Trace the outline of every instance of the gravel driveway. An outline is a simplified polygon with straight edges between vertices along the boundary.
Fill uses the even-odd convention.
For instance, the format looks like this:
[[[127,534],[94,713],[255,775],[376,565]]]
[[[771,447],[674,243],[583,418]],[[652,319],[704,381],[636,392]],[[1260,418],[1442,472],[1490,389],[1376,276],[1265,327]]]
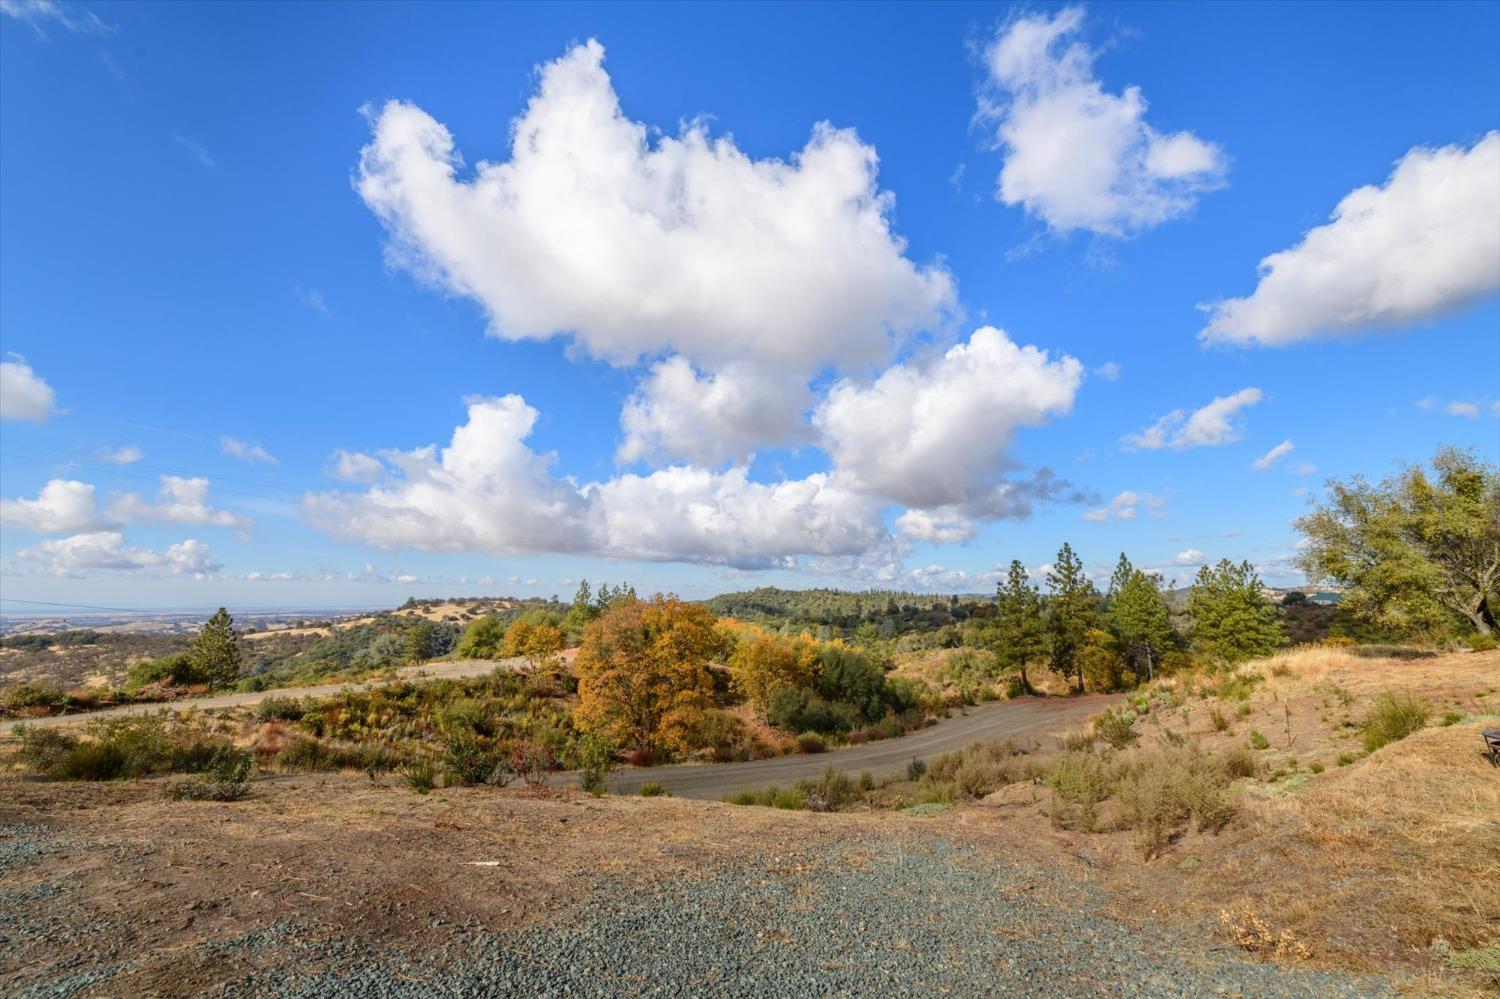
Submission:
[[[288,924],[220,946],[225,952],[290,949],[297,956],[225,984],[224,995],[301,997],[550,996],[594,997],[655,995],[729,997],[908,996],[979,996],[1160,997],[1253,996],[1259,999],[1396,996],[1380,980],[1256,963],[1227,948],[1196,947],[1157,927],[1134,928],[1091,912],[1093,896],[1056,875],[1007,867],[972,849],[935,839],[914,850],[883,841],[840,845],[798,857],[748,863],[644,896],[601,886],[592,901],[567,924],[497,935],[477,926],[459,927],[449,943],[420,960],[352,943],[305,938]]]

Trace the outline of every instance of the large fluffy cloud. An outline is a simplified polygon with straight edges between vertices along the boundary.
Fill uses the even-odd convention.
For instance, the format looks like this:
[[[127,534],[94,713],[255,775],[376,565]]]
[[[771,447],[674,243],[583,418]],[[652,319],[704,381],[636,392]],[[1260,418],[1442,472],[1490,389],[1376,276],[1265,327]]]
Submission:
[[[681,459],[700,465],[718,465],[727,461],[746,462],[760,445],[803,442],[809,436],[802,414],[811,406],[811,396],[801,379],[749,365],[733,364],[712,375],[700,375],[686,359],[676,355],[655,365],[636,394],[628,400],[620,417],[625,436],[616,456],[623,462]]]
[[[88,532],[103,526],[104,522],[97,512],[94,485],[74,480],[52,479],[43,486],[36,499],[21,498],[0,500],[0,525],[23,528],[40,533]]]
[[[1053,15],[1035,14],[1014,19],[986,51],[987,85],[980,97],[981,118],[996,122],[996,139],[1005,155],[997,196],[1007,205],[1020,205],[1060,233],[1080,229],[1111,236],[1129,235],[1186,213],[1194,206],[1200,192],[1222,185],[1227,163],[1219,147],[1186,131],[1163,135],[1145,121],[1147,101],[1134,85],[1117,94],[1107,92],[1092,71],[1096,53],[1077,37],[1083,25],[1083,9],[1072,6]]]
[[[20,357],[0,363],[0,419],[36,421],[44,420],[54,411],[55,397],[53,389]]]
[[[1261,401],[1263,392],[1257,387],[1248,387],[1226,396],[1218,397],[1190,414],[1180,409],[1170,412],[1139,433],[1125,436],[1124,441],[1128,447],[1145,450],[1178,449],[1229,444],[1240,439],[1244,432],[1236,419],[1240,411]]]
[[[1017,512],[1029,489],[1001,478],[1012,466],[1005,456],[1017,428],[1038,425],[1069,411],[1084,374],[1079,360],[1064,355],[1053,360],[1046,351],[1031,346],[1019,347],[997,328],[985,326],[932,362],[894,364],[869,385],[844,380],[833,387],[813,417],[840,480],[856,491],[922,510],[961,510],[989,518]],[[918,533],[933,533],[924,525]]]
[[[890,338],[937,322],[954,299],[947,271],[912,264],[886,218],[893,199],[876,186],[876,153],[852,132],[819,123],[806,146],[789,160],[754,160],[697,121],[653,142],[646,126],[625,117],[603,65],[603,46],[591,40],[541,68],[538,89],[513,127],[509,160],[476,165],[471,180],[459,176],[462,160],[449,131],[420,107],[392,101],[375,116],[373,141],[363,150],[357,182],[360,195],[388,228],[394,260],[485,307],[497,336],[515,339],[568,334],[595,356],[620,363],[674,351],[709,369],[744,360],[805,374],[825,364],[872,364],[885,359]]]
[[[1299,244],[1262,259],[1260,281],[1251,296],[1220,301],[1208,307],[1211,319],[1199,336],[1205,341],[1279,346],[1323,335],[1351,335],[1372,329],[1408,326],[1451,313],[1500,288],[1500,132],[1492,131],[1471,147],[1413,148],[1399,161],[1385,186],[1363,186],[1341,199],[1328,224],[1310,230]]]
[[[212,562],[209,548],[200,542],[190,539],[170,546],[164,551],[128,546],[121,532],[100,531],[72,535],[65,538],[43,541],[16,554],[20,560],[39,565],[45,572],[60,576],[80,576],[106,572],[131,573],[147,575],[189,575],[200,578],[221,568]]]
[[[391,470],[390,481],[361,492],[334,492],[307,496],[304,506],[313,522],[334,534],[386,548],[408,547],[444,551],[480,550],[492,553],[565,552],[758,568],[786,564],[797,555],[841,556],[866,554],[889,541],[876,503],[839,485],[827,474],[769,484],[751,481],[743,467],[720,473],[697,468],[675,467],[583,486],[552,473],[553,456],[534,453],[525,443],[539,415],[517,395],[470,401],[467,422],[455,430],[448,447],[382,453]]]

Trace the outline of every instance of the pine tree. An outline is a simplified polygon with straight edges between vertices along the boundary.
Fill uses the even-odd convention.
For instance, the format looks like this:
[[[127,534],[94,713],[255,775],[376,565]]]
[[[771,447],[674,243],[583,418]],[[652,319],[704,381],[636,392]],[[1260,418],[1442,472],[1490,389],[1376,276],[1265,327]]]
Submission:
[[[1127,556],[1122,552],[1112,575],[1106,595],[1106,606],[1116,598],[1130,581],[1135,571],[1133,566]]]
[[[1012,560],[1006,581],[997,584],[997,607],[996,626],[992,648],[1003,669],[1018,672],[1022,694],[1035,693],[1027,674],[1028,664],[1045,653],[1047,648],[1042,602],[1038,589],[1030,582],[1024,565],[1018,560]]]
[[[1189,596],[1188,612],[1192,622],[1192,645],[1195,651],[1211,662],[1232,664],[1271,654],[1282,644],[1284,638],[1279,611],[1261,592],[1262,584],[1253,567],[1247,561],[1236,565],[1225,558],[1212,568],[1206,565],[1200,568]]]
[[[207,678],[212,687],[225,687],[233,685],[239,678],[242,658],[232,618],[222,606],[205,624],[189,646],[188,655],[195,672]]]
[[[1098,592],[1086,575],[1081,561],[1068,544],[1064,543],[1047,578],[1049,593],[1047,613],[1051,643],[1051,667],[1062,675],[1076,677],[1077,691],[1082,693],[1084,689],[1084,673],[1079,652],[1085,644],[1089,631],[1099,626]]]
[[[1108,628],[1119,643],[1137,676],[1141,677],[1143,664],[1145,678],[1151,680],[1163,654],[1173,646],[1175,638],[1167,606],[1160,592],[1160,578],[1131,568],[1122,583],[1111,582],[1111,593],[1105,612]],[[1122,554],[1121,567],[1130,567]]]

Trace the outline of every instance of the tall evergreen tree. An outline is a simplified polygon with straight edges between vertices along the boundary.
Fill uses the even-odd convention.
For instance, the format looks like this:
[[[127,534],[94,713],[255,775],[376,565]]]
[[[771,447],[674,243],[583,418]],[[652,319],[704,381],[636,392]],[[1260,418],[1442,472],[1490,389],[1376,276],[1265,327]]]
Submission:
[[[208,682],[215,687],[224,687],[232,685],[238,680],[241,668],[242,658],[238,643],[238,636],[233,627],[232,618],[222,606],[205,624],[190,645],[187,653],[195,672],[208,678]]]
[[[1083,660],[1078,656],[1087,639],[1088,632],[1100,625],[1098,591],[1085,574],[1083,563],[1068,543],[1064,543],[1047,578],[1049,593],[1047,611],[1051,649],[1051,667],[1062,675],[1075,677],[1078,692],[1084,692]]]
[[[424,663],[433,656],[434,634],[432,624],[425,620],[420,620],[408,626],[404,638],[404,658],[407,663]]]
[[[1282,644],[1284,638],[1279,611],[1262,593],[1262,583],[1248,560],[1237,565],[1224,558],[1215,567],[1201,566],[1189,595],[1188,612],[1192,622],[1191,642],[1195,651],[1212,662],[1233,664],[1272,653]]]
[[[1105,612],[1107,626],[1118,641],[1138,678],[1144,664],[1146,680],[1152,679],[1163,654],[1173,646],[1175,636],[1170,621],[1169,611],[1160,591],[1160,578],[1131,568],[1123,582],[1111,584],[1111,593]],[[1128,568],[1129,564],[1122,554],[1121,565]]]
[[[1018,560],[1012,560],[1006,580],[997,584],[997,611],[992,648],[1002,669],[1018,672],[1022,693],[1035,693],[1027,674],[1027,665],[1047,652],[1046,627],[1039,590],[1030,582],[1024,565]]]
[[[1115,600],[1130,581],[1135,570],[1127,555],[1122,552],[1112,575],[1106,595],[1106,606]]]

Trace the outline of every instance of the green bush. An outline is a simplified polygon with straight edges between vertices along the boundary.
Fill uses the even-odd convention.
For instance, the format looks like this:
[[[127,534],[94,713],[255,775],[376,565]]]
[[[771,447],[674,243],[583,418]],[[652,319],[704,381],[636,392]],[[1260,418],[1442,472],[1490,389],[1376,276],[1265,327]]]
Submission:
[[[314,738],[301,737],[290,741],[274,758],[277,766],[282,769],[300,771],[316,771],[329,768],[331,764],[330,754],[328,750],[321,742]]]
[[[409,788],[418,794],[427,794],[436,786],[437,772],[437,767],[430,759],[423,758],[410,761],[401,768],[401,773]]]
[[[808,731],[798,735],[796,741],[799,752],[807,754],[823,753],[827,747],[824,738],[815,732]]]
[[[1235,814],[1229,791],[1231,764],[1224,760],[1205,756],[1196,748],[1164,750],[1139,754],[1124,764],[1116,786],[1117,818],[1122,827],[1135,830],[1138,844],[1146,860],[1159,855],[1171,841],[1191,824],[1195,824],[1199,831],[1220,831]]]
[[[1215,732],[1224,732],[1228,731],[1230,727],[1230,723],[1227,717],[1216,707],[1210,709],[1209,718]]]
[[[862,802],[863,798],[857,783],[830,764],[819,779],[813,780],[803,780],[798,782],[795,789],[804,802],[802,806],[811,811],[824,812],[840,811]]]
[[[827,701],[813,691],[802,688],[785,688],[773,694],[767,707],[767,719],[773,726],[789,732],[845,733],[853,727],[852,713],[848,706]]]
[[[156,659],[132,665],[127,672],[125,689],[132,693],[150,684],[160,683],[177,686],[204,685],[210,683],[210,676],[185,652],[178,652]]]
[[[1117,711],[1110,709],[1105,711],[1094,720],[1093,725],[1095,733],[1115,749],[1122,749],[1137,742],[1140,736],[1133,728],[1135,716],[1123,710]]]
[[[672,797],[671,791],[658,781],[648,781],[641,786],[639,793],[641,797]]]
[[[304,713],[304,707],[299,700],[289,697],[272,696],[261,701],[255,712],[255,717],[260,721],[282,721],[293,722],[300,721]]]
[[[914,782],[920,780],[927,772],[927,764],[921,759],[914,757],[907,766],[907,779]]]
[[[950,784],[958,796],[974,799],[981,798],[1007,785],[1034,779],[1042,770],[1023,750],[1010,741],[1000,742],[976,742],[963,749],[937,756],[930,762],[927,773],[934,782]]]
[[[1431,706],[1425,701],[1410,695],[1385,693],[1378,696],[1375,700],[1364,724],[1363,742],[1366,752],[1373,752],[1392,742],[1401,740],[1424,727],[1431,712]]]
[[[174,800],[234,801],[245,796],[254,766],[251,754],[228,747],[221,747],[215,754],[210,764],[201,775],[173,781],[163,787],[165,797]]]
[[[0,704],[7,712],[16,713],[38,708],[52,711],[67,703],[68,695],[62,690],[54,685],[38,682],[29,682],[15,685],[5,690],[0,696]]]
[[[1046,775],[1046,783],[1053,789],[1053,807],[1051,817],[1054,825],[1065,828],[1080,828],[1091,832],[1096,827],[1098,818],[1098,805],[1107,799],[1113,791],[1114,781],[1108,765],[1098,756],[1090,752],[1070,752],[1064,754]]]
[[[591,734],[581,741],[576,752],[576,760],[581,790],[595,796],[603,795],[606,791],[608,775],[615,769],[615,746],[607,740]]]
[[[1269,742],[1267,738],[1257,730],[1251,730],[1249,737],[1250,744],[1253,749],[1262,750],[1269,748]]]

